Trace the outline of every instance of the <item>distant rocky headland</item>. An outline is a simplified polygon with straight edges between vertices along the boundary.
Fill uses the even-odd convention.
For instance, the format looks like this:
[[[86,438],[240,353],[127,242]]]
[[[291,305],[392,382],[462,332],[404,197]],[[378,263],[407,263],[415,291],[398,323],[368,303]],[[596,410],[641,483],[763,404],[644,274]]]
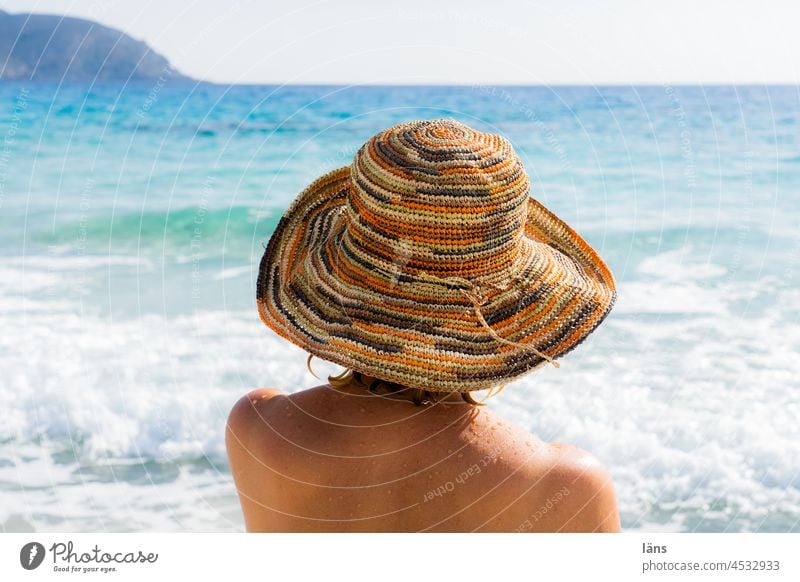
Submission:
[[[31,14],[11,14],[0,10],[0,80],[18,80],[72,82],[134,82],[151,80],[192,81],[173,68],[167,59],[150,48],[146,43],[132,38],[120,30],[110,28],[89,20],[55,15]]]

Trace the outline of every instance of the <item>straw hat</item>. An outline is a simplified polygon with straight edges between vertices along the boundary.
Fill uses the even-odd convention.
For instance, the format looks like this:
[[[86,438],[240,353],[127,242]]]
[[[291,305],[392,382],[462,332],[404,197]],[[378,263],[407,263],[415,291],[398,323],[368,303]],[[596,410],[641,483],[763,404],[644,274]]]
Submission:
[[[356,371],[411,387],[443,392],[477,390],[501,385],[567,353],[584,340],[607,316],[616,298],[614,276],[594,250],[569,226],[529,196],[529,178],[509,142],[501,136],[480,132],[449,118],[405,123],[380,132],[360,148],[351,164],[318,178],[299,195],[280,220],[261,260],[257,283],[257,304],[262,321],[274,331],[314,355]]]

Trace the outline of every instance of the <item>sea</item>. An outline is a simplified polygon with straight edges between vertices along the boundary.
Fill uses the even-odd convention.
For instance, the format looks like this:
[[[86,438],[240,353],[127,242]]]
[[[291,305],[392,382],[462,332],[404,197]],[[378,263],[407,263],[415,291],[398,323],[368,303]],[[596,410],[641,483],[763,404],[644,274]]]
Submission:
[[[793,86],[277,86],[177,85],[161,80],[136,85],[0,84],[0,532],[243,531],[244,525],[224,449],[224,424],[234,402],[252,388],[270,385],[294,392],[320,383],[306,368],[306,353],[280,339],[260,322],[255,305],[255,270],[272,231],[292,198],[319,175],[349,163],[362,143],[382,129],[408,120],[447,117],[509,138],[531,177],[531,195],[571,224],[606,260],[618,280],[618,301],[611,315],[581,347],[563,358],[561,369],[548,367],[522,378],[488,401],[491,408],[546,440],[571,443],[594,454],[614,478],[623,528],[629,531],[712,532],[800,532],[800,88]],[[338,372],[338,367],[314,361],[317,376]]]

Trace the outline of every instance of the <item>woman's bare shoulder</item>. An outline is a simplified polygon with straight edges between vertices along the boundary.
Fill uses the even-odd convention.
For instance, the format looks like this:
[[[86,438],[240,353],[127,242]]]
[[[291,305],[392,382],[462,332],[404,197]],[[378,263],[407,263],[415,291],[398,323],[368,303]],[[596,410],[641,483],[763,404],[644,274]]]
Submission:
[[[269,402],[279,397],[286,396],[286,393],[281,390],[273,388],[259,388],[251,391],[242,397],[235,403],[228,416],[228,425],[239,426],[253,421],[265,407]]]
[[[543,481],[547,484],[546,490],[552,492],[551,497],[543,504],[560,525],[557,531],[572,532],[613,532],[621,530],[615,493],[611,477],[606,468],[591,454],[577,447],[561,443],[548,444],[547,470]]]
[[[228,414],[225,438],[229,456],[239,457],[246,453],[251,452],[255,434],[269,423],[270,408],[279,400],[287,397],[286,393],[278,389],[270,388],[259,388],[251,391],[239,399],[234,405]]]
[[[277,434],[294,427],[284,426],[294,411],[302,410],[307,403],[319,400],[327,391],[322,387],[315,387],[290,394],[277,388],[260,388],[252,390],[237,401],[229,412],[226,425],[226,441],[228,448],[247,447],[252,451],[254,446],[265,447],[272,443],[277,445],[284,440]]]

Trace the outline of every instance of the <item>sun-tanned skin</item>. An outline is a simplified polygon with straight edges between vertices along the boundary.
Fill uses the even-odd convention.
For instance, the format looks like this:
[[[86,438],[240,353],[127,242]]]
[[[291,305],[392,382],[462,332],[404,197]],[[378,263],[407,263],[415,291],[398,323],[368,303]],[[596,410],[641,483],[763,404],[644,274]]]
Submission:
[[[546,443],[498,418],[489,408],[467,405],[456,394],[434,405],[417,406],[408,400],[372,394],[358,387],[335,388],[325,385],[289,395],[270,389],[256,389],[238,401],[229,415],[225,443],[248,531],[378,531],[401,532],[440,531],[484,531],[613,532],[621,529],[612,482],[606,471],[589,454],[570,446]]]

